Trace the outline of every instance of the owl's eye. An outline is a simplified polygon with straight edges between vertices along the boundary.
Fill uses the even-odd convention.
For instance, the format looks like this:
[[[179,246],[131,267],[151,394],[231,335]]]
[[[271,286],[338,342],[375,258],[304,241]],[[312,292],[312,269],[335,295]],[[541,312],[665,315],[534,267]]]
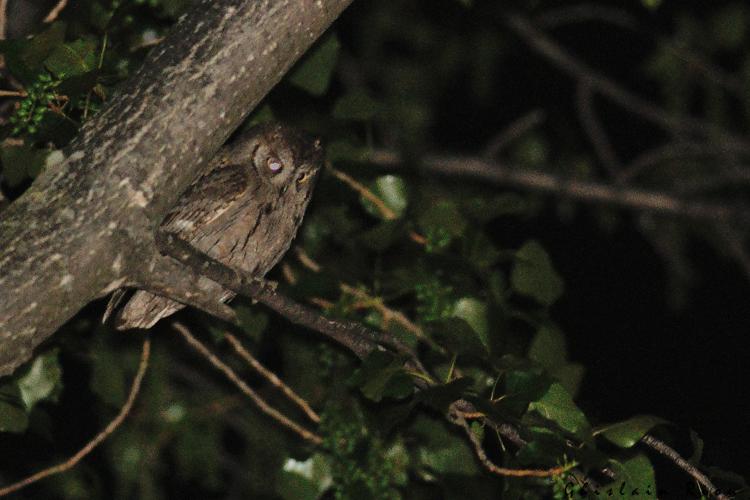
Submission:
[[[278,158],[272,157],[267,160],[266,164],[268,169],[270,170],[272,174],[276,174],[280,173],[283,169],[283,164]]]

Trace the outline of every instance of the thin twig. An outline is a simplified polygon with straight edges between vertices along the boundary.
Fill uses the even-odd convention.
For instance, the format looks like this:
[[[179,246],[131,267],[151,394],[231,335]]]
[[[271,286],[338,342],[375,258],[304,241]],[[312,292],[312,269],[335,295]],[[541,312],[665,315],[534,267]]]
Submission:
[[[186,326],[174,321],[173,327],[188,343],[192,347],[197,351],[218,370],[220,371],[265,414],[286,428],[290,430],[305,440],[317,446],[322,443],[322,438],[316,434],[304,428],[287,417],[271,406],[242,380],[230,367],[223,362],[215,355],[202,343],[190,333]]]
[[[399,311],[395,311],[387,307],[380,298],[373,297],[363,290],[351,286],[345,283],[341,283],[340,286],[341,291],[365,301],[368,306],[378,311],[383,317],[384,324],[386,325],[391,321],[395,321],[417,337],[423,340],[427,340],[421,328],[407,318],[404,314]]]
[[[292,389],[287,385],[274,373],[269,370],[262,364],[248,351],[244,347],[238,339],[232,334],[227,332],[224,336],[234,349],[247,363],[251,367],[278,389],[291,401],[299,407],[307,416],[312,421],[316,424],[320,422],[320,416],[311,408],[309,404]]]
[[[474,449],[476,455],[481,464],[491,473],[503,476],[516,477],[549,477],[559,475],[566,471],[570,467],[562,467],[562,466],[544,470],[528,469],[513,469],[501,467],[494,464],[487,456],[480,439],[472,430],[462,412],[455,407],[455,405],[451,405],[448,416],[449,421],[463,428]]]
[[[0,489],[0,497],[12,493],[49,476],[67,471],[76,465],[86,456],[113,433],[122,423],[128,415],[139,393],[144,376],[148,367],[151,343],[150,337],[146,336],[143,343],[139,367],[133,381],[129,394],[125,403],[121,408],[118,414],[105,428],[74,455],[65,462],[38,472],[20,481]]]
[[[394,220],[398,218],[397,214],[385,204],[385,202],[377,196],[370,190],[347,174],[328,165],[328,169],[335,177],[343,182],[375,205],[382,215],[387,220]]]
[[[483,155],[488,158],[494,158],[510,144],[541,123],[545,120],[546,114],[541,109],[535,109],[517,119],[497,134],[489,143],[485,150]]]
[[[594,89],[631,112],[651,122],[670,133],[684,133],[708,137],[725,143],[742,145],[746,150],[750,149],[750,143],[744,138],[730,133],[708,122],[688,116],[676,116],[653,104],[646,101],[625,89],[615,82],[594,70],[565,50],[544,33],[534,27],[520,15],[509,15],[506,24],[534,50],[554,64],[563,71],[579,81],[584,81]]]
[[[567,24],[591,21],[600,21],[629,30],[641,37],[651,39],[683,62],[690,71],[697,72],[708,81],[718,85],[744,98],[745,86],[741,79],[698,55],[688,50],[683,46],[649,29],[642,27],[635,17],[631,15],[623,9],[595,4],[584,3],[573,6],[567,6],[551,9],[534,18],[535,24],[546,29],[553,29]]]
[[[321,272],[321,266],[304,251],[304,249],[298,246],[295,246],[294,249],[295,254],[302,265],[308,269],[316,273]]]
[[[7,20],[6,9],[7,11],[7,0],[0,0],[0,40],[4,40],[6,36]],[[0,57],[0,68],[4,67],[4,62],[1,54]]]
[[[640,441],[646,445],[669,459],[693,478],[697,482],[707,489],[708,494],[720,500],[730,500],[730,497],[720,492],[707,476],[702,473],[694,466],[688,462],[675,450],[662,441],[646,433]]]
[[[671,142],[649,150],[640,155],[630,162],[621,172],[618,179],[623,182],[627,182],[636,177],[648,167],[674,159],[693,156],[717,156],[740,157],[747,152],[743,146],[738,147],[728,144],[718,144],[710,142],[688,142],[681,141],[677,142]]]
[[[565,198],[570,198],[578,201],[616,206],[628,209],[652,212],[667,215],[714,222],[750,220],[750,214],[742,208],[724,204],[682,199],[665,192],[626,187],[616,187],[601,183],[564,178],[544,172],[509,166],[496,161],[492,162],[474,156],[451,156],[431,155],[423,158],[421,168],[432,173],[453,176],[462,176],[506,186],[528,190],[549,193]],[[378,150],[371,153],[370,160],[372,164],[390,168],[402,165],[400,155],[394,151]]]
[[[43,23],[50,23],[54,22],[62,11],[66,6],[69,0],[59,0],[57,3],[47,15],[43,20]]]
[[[750,254],[746,248],[743,241],[743,236],[739,231],[732,227],[725,225],[720,225],[717,230],[719,237],[723,240],[726,245],[726,250],[729,254],[738,264],[748,280],[750,280]]]
[[[0,97],[14,97],[23,98],[27,96],[28,95],[25,91],[21,90],[16,91],[14,90],[0,90]]]
[[[394,220],[399,217],[393,210],[388,207],[384,201],[370,190],[350,176],[328,165],[329,170],[340,180],[346,184],[355,191],[373,203],[380,212],[383,217],[387,220]],[[425,245],[427,241],[426,238],[410,229],[408,235],[411,240],[420,245]]]
[[[594,107],[594,96],[591,87],[585,81],[580,81],[577,86],[577,105],[578,115],[582,126],[600,160],[602,165],[605,169],[611,178],[616,179],[621,169],[620,162],[614,149],[607,135],[596,114]]]
[[[567,24],[578,23],[590,21],[602,21],[623,28],[629,29],[635,31],[639,28],[636,18],[623,9],[588,3],[582,3],[575,5],[549,9],[533,18],[535,24],[546,29],[554,29]]]

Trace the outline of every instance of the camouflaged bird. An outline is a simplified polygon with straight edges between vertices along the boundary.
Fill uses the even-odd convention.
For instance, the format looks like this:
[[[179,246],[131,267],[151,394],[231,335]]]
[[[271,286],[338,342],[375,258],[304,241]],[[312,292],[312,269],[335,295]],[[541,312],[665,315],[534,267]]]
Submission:
[[[212,161],[208,171],[188,188],[161,223],[161,230],[175,234],[203,252],[229,266],[262,277],[278,262],[288,249],[301,223],[313,190],[315,179],[323,161],[323,152],[319,141],[279,124],[266,124],[250,129],[220,151]],[[136,291],[127,303],[116,315],[115,325],[117,329],[150,328],[159,320],[183,308],[183,304],[143,291]],[[222,302],[230,300],[235,294],[202,277],[202,285],[213,288]],[[125,291],[114,294],[104,320],[124,296]]]

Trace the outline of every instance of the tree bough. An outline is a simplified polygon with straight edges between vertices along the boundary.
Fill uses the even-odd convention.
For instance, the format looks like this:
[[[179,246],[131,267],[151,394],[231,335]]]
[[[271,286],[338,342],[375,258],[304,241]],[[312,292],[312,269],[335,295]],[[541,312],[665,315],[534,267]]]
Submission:
[[[140,70],[121,86],[121,92],[111,100],[102,112],[85,124],[77,138],[43,171],[28,191],[3,211],[0,223],[0,375],[7,375],[30,357],[33,350],[87,303],[125,285],[139,285],[138,274],[147,270],[153,279],[165,271],[158,266],[160,257],[153,252],[154,230],[166,210],[239,124],[352,0],[201,0],[177,24],[168,37],[149,54]]]

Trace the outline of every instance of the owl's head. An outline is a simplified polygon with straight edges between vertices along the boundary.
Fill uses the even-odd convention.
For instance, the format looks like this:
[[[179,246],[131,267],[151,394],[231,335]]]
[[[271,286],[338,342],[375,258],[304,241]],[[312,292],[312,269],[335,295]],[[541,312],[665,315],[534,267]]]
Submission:
[[[255,140],[251,142],[252,151],[248,151],[252,165],[261,178],[282,193],[288,190],[301,191],[310,189],[323,163],[323,149],[320,141],[284,125],[274,123],[256,126],[252,131],[255,136]]]

